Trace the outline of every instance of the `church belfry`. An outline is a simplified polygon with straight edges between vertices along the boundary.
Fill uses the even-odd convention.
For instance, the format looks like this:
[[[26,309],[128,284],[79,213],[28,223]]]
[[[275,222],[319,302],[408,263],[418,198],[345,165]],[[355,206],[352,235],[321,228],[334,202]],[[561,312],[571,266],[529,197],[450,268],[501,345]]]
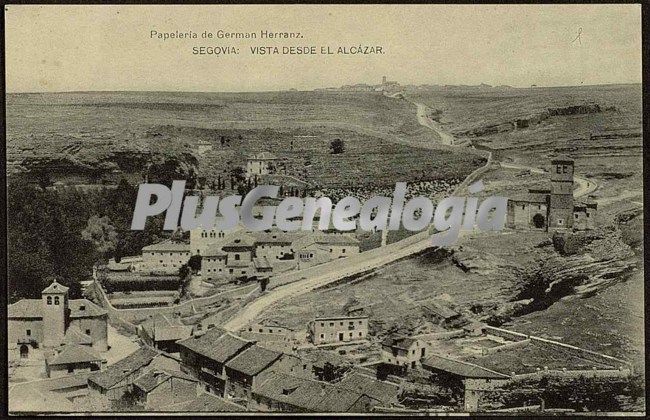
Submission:
[[[43,319],[43,347],[55,347],[60,345],[64,339],[67,326],[69,313],[68,302],[68,288],[60,284],[55,279],[52,284],[42,291]]]
[[[572,228],[573,224],[573,212],[574,202],[573,198],[574,160],[567,157],[556,157],[551,162],[551,189],[549,211],[549,229],[559,229]]]

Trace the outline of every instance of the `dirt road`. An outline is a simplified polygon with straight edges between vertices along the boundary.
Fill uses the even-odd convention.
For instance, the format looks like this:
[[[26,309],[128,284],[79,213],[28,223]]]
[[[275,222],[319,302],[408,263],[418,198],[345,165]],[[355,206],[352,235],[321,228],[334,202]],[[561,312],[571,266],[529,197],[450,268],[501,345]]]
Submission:
[[[275,303],[287,298],[294,297],[308,292],[317,288],[354,275],[362,273],[423,251],[431,247],[431,240],[428,231],[424,231],[394,243],[342,259],[323,264],[304,270],[305,274],[301,276],[301,272],[294,272],[287,275],[298,276],[300,279],[273,289],[247,305],[224,325],[225,329],[236,332],[243,328],[250,323],[265,310]],[[437,132],[446,144],[455,145],[454,137],[435,124],[426,115],[426,106],[413,102],[417,107],[418,120],[423,125]],[[576,197],[590,193],[597,188],[596,184],[588,180],[576,176],[576,182],[580,185],[574,193]],[[492,157],[491,153],[485,165],[471,173],[460,185],[466,185],[474,181],[491,163]],[[542,169],[513,164],[505,164],[500,165],[505,168],[527,169],[540,173],[546,173]],[[468,231],[461,231],[461,236],[467,235]]]

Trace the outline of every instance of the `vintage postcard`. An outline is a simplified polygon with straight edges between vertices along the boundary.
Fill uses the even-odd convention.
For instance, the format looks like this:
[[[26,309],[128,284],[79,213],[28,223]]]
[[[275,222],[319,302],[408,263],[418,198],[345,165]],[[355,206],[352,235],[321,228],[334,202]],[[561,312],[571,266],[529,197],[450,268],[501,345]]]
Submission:
[[[276,413],[398,415],[527,415],[645,415],[643,122],[641,4],[476,5],[12,5],[5,5],[5,93],[7,236],[7,402],[2,404],[9,414],[262,414]]]

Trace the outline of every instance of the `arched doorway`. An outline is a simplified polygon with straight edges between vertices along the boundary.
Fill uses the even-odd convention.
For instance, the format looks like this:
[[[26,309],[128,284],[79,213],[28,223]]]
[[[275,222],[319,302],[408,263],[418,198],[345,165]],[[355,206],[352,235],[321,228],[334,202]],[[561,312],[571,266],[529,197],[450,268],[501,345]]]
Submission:
[[[29,347],[26,345],[24,344],[20,346],[20,358],[28,358],[29,352]]]
[[[546,221],[545,217],[541,214],[538,213],[534,215],[532,220],[535,227],[536,228],[540,229],[545,227]]]

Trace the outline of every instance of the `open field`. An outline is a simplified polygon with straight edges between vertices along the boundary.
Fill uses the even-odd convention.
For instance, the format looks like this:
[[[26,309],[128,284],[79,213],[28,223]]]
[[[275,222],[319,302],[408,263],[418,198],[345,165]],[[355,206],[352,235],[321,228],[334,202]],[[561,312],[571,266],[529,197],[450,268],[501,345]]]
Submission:
[[[462,177],[485,161],[478,153],[460,153],[436,144],[436,134],[419,125],[412,105],[377,93],[343,93],[287,92],[246,94],[125,92],[117,93],[89,93],[17,94],[7,96],[8,173],[45,168],[53,180],[62,179],[76,183],[112,181],[123,175],[138,183],[151,161],[172,160],[171,168],[184,175],[194,171],[210,180],[230,172],[233,167],[244,165],[246,158],[259,151],[270,151],[292,162],[288,171],[315,186],[363,185],[371,181],[387,186],[398,180],[414,181]],[[345,141],[345,153],[330,155],[329,145],[335,137]],[[196,145],[201,139],[213,143],[213,150],[199,157]]]

